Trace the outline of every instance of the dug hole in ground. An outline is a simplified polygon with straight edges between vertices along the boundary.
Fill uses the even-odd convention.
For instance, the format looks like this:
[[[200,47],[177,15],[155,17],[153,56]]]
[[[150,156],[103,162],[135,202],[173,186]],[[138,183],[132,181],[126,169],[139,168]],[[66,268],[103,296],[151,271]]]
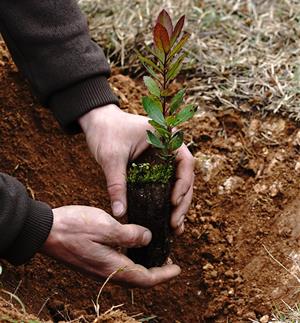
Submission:
[[[299,185],[300,167],[300,135],[299,124],[279,116],[270,115],[265,117],[251,110],[245,113],[229,110],[216,112],[208,107],[202,110],[185,126],[186,140],[195,157],[196,173],[193,202],[186,220],[186,229],[183,236],[173,239],[170,258],[182,267],[182,274],[175,280],[149,290],[128,289],[110,284],[106,285],[100,297],[100,311],[105,312],[115,305],[124,304],[122,308],[130,317],[143,312],[141,318],[157,316],[148,322],[246,322],[250,320],[258,320],[267,315],[271,318],[274,305],[283,306],[282,300],[292,306],[299,301],[299,283],[296,278],[299,273],[300,257],[300,189]],[[72,137],[66,136],[50,114],[36,103],[24,81],[13,65],[5,60],[0,69],[0,170],[18,178],[27,188],[33,198],[47,202],[53,207],[71,204],[91,205],[110,211],[109,202],[103,174],[90,155],[83,135]],[[90,279],[49,258],[38,255],[29,264],[16,268],[2,261],[1,289],[10,292],[21,300],[27,312],[38,316],[39,320],[58,321],[69,321],[81,317],[82,322],[95,320],[95,311],[92,301],[96,298],[102,283]],[[122,110],[140,114],[140,99],[145,90],[141,83],[115,72],[111,79],[111,84],[121,100]],[[11,308],[20,309],[20,304],[13,298],[2,293],[5,300],[0,302],[0,314],[7,313]],[[104,322],[135,322],[127,317]],[[15,321],[21,321],[20,315]]]

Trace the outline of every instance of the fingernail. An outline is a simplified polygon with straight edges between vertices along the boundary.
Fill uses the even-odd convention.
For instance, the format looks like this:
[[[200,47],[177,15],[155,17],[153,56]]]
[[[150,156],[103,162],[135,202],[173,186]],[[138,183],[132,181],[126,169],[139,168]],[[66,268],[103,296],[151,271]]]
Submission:
[[[183,224],[185,217],[185,215],[183,214],[178,221],[177,227],[179,227]]]
[[[113,215],[117,217],[123,215],[124,211],[124,207],[123,203],[122,203],[119,201],[115,201],[114,203],[113,201],[112,207]]]
[[[183,196],[181,196],[177,199],[176,204],[177,206],[182,202],[183,198]]]
[[[151,232],[147,230],[147,231],[144,232],[142,240],[142,245],[146,246],[147,245],[150,243],[152,236]]]

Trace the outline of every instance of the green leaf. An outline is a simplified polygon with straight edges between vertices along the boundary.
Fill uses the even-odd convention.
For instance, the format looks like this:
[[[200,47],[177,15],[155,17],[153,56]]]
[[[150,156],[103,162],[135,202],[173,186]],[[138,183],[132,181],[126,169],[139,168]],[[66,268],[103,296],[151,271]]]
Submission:
[[[174,30],[171,37],[171,46],[173,46],[173,45],[177,40],[181,32],[184,25],[185,17],[186,16],[182,16],[178,21],[175,26]]]
[[[177,92],[177,93],[172,99],[170,105],[170,114],[171,114],[175,113],[180,106],[183,102],[183,100],[185,93],[185,89],[181,89],[181,90]]]
[[[173,126],[176,126],[188,120],[193,117],[197,110],[197,107],[192,104],[189,104],[184,108],[176,115],[175,120],[173,124]]]
[[[172,138],[169,144],[169,148],[173,151],[178,149],[183,143],[183,131],[178,131],[172,135]]]
[[[187,53],[184,53],[179,57],[171,67],[167,74],[167,76],[166,78],[168,82],[176,78],[176,77],[179,73],[182,67],[182,64],[184,59],[187,55]]]
[[[184,33],[182,37],[179,41],[171,51],[168,55],[167,60],[169,63],[173,58],[174,56],[180,52],[183,47],[190,37],[190,34],[186,32],[187,33]]]
[[[147,142],[157,148],[163,149],[165,148],[163,144],[159,138],[153,133],[149,130],[147,130]]]
[[[163,64],[164,59],[165,55],[164,52],[158,51],[149,47],[148,45],[144,44],[145,49],[149,52],[156,58],[157,58],[160,63]]]
[[[156,122],[161,125],[165,126],[165,122],[164,117],[162,111],[162,106],[160,102],[148,96],[142,98],[142,103],[145,110],[149,117]]]
[[[146,65],[150,66],[153,70],[157,70],[156,71],[161,73],[162,72],[161,68],[148,58],[143,56],[143,55],[136,50],[135,51],[137,54],[139,59],[146,68],[145,64]]]
[[[160,89],[156,82],[152,78],[148,76],[144,76],[143,79],[145,84],[148,89],[149,92],[153,95],[157,97],[160,97]]]
[[[163,126],[159,124],[153,120],[148,120],[149,124],[153,126],[154,128],[161,136],[166,137],[170,137],[171,135],[171,133],[167,130],[166,126]]]
[[[173,125],[176,120],[175,116],[168,116],[166,119],[167,126],[173,126]]]

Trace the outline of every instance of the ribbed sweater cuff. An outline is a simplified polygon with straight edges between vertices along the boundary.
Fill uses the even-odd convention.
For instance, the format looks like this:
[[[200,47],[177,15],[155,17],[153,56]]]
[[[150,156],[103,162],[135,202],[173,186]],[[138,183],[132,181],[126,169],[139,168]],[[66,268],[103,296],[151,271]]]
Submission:
[[[20,234],[16,239],[13,244],[6,252],[3,258],[7,259],[11,263],[15,265],[19,265],[23,264],[33,257],[36,252],[40,249],[46,240],[49,234],[52,227],[53,221],[53,214],[51,208],[47,205],[41,202],[30,200],[30,205],[28,209],[28,215],[25,221],[24,225]]]
[[[110,104],[119,104],[118,99],[112,91],[109,85],[107,78],[104,76],[99,76],[90,78],[80,82],[62,91],[55,93],[51,98],[49,102],[49,107],[52,111],[55,117],[66,132],[71,133],[77,133],[81,131],[78,121],[78,118],[95,108]]]

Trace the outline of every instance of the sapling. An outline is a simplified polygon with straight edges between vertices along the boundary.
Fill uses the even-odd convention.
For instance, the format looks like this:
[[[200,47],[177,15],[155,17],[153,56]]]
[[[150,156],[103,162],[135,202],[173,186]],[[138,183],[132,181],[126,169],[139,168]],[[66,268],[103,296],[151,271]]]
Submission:
[[[128,222],[139,224],[149,228],[152,232],[152,240],[148,247],[128,250],[128,256],[133,260],[147,267],[158,266],[163,264],[169,253],[169,224],[171,211],[170,196],[175,178],[176,166],[175,162],[176,152],[183,143],[183,131],[176,127],[193,117],[197,108],[192,104],[184,105],[185,89],[181,89],[175,93],[171,90],[171,85],[180,72],[187,54],[183,48],[191,34],[182,31],[184,26],[185,16],[180,17],[174,28],[171,18],[166,11],[162,10],[159,15],[153,30],[153,49],[145,45],[146,57],[137,51],[138,57],[150,75],[144,76],[143,80],[150,94],[142,98],[142,105],[149,118],[149,122],[153,129],[147,131],[147,140],[152,148],[140,158],[129,165],[127,178],[128,188]]]

